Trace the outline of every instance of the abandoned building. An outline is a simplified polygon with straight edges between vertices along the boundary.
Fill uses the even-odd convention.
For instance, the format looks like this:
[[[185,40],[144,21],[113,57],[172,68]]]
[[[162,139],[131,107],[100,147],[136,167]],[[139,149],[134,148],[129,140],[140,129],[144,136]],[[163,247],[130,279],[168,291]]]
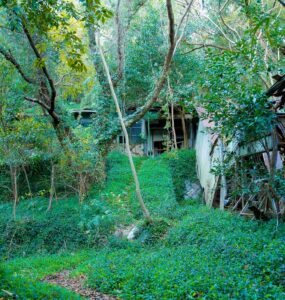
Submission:
[[[241,145],[237,139],[224,144],[219,135],[214,132],[214,123],[205,117],[205,112],[202,107],[196,107],[196,114],[185,113],[181,107],[177,106],[171,106],[164,108],[160,106],[153,107],[141,120],[128,129],[132,153],[138,155],[156,156],[168,150],[179,148],[194,148],[196,151],[196,168],[199,181],[202,188],[204,201],[208,206],[213,207],[228,208],[240,211],[241,214],[252,216],[252,212],[250,212],[251,203],[255,200],[253,195],[247,194],[236,195],[235,197],[229,196],[235,188],[225,175],[218,175],[213,172],[213,168],[217,165],[223,163],[229,153],[234,153],[237,159],[233,162],[233,166],[237,160],[242,161],[251,161],[255,164],[262,164],[265,171],[269,172],[272,167],[277,170],[283,169],[285,162],[285,114],[284,110],[285,100],[285,76],[279,77],[277,81],[266,93],[268,97],[278,97],[277,101],[269,100],[273,103],[271,109],[276,112],[277,119],[275,131],[278,143],[274,142],[272,133],[269,132],[267,136],[247,144]],[[74,118],[83,126],[89,126],[92,122],[92,117],[96,116],[96,112],[91,109],[73,111]],[[272,210],[277,214],[280,209],[274,205],[285,201],[268,199],[267,195],[259,195],[263,200],[258,202],[256,208],[266,212],[267,209]],[[120,133],[115,142],[116,146],[124,151],[125,148],[125,137]],[[130,114],[134,113],[136,108],[129,108],[124,114]],[[253,184],[261,184],[253,180],[252,179]],[[237,181],[241,181],[240,177]]]
[[[184,113],[181,107],[175,105],[173,112],[173,121],[167,112],[166,114],[160,106],[152,108],[143,119],[136,123],[130,128],[128,128],[131,149],[133,154],[138,155],[156,156],[174,147],[172,145],[174,138],[178,149],[179,148],[193,148],[195,144],[198,122],[198,118],[188,113]],[[82,110],[76,110],[72,111],[73,116],[83,126],[89,126],[92,122],[92,117],[96,116],[96,111],[89,109],[84,109]],[[125,141],[123,134],[120,134],[116,140],[117,145],[120,149],[124,149]],[[130,114],[134,112],[135,108],[129,108],[125,114]],[[173,122],[175,133],[173,131]]]
[[[92,123],[92,118],[96,116],[96,112],[95,110],[86,108],[87,109],[77,110],[72,110],[72,112],[71,112],[75,120],[76,119],[79,123],[79,124],[83,126],[84,127],[90,126]]]
[[[164,112],[161,107],[153,107],[145,116],[142,120],[138,122],[128,129],[129,132],[131,148],[133,153],[139,155],[156,156],[172,148],[173,148],[174,139],[178,148],[193,148],[195,143],[197,129],[198,119],[187,113],[183,113],[182,108],[178,106],[174,107],[173,120],[172,120],[168,113]],[[118,147],[124,147],[124,138],[122,134],[117,139]],[[129,109],[127,113],[131,113],[135,110]],[[174,124],[175,133],[174,134],[172,124]]]
[[[259,165],[269,173],[273,170],[280,170],[284,169],[285,161],[285,114],[284,110],[285,98],[285,74],[266,92],[267,96],[273,96],[278,97],[277,101],[273,101],[271,109],[276,115],[276,122],[274,132],[268,132],[268,135],[249,143],[242,145],[239,144],[238,140],[232,140],[229,144],[224,144],[221,138],[213,131],[214,127],[214,123],[202,117],[204,113],[203,108],[197,108],[198,113],[201,117],[199,122],[195,146],[197,163],[197,175],[203,190],[203,198],[206,204],[211,207],[221,207],[222,209],[226,206],[234,210],[239,210],[242,215],[252,216],[250,209],[252,203],[256,202],[256,208],[264,212],[271,210],[277,215],[285,212],[284,201],[284,197],[280,197],[275,194],[272,198],[268,197],[268,184],[260,181],[260,179],[252,180],[245,176],[244,181],[251,181],[254,186],[260,186],[260,191],[258,199],[253,194],[245,193],[231,197],[228,195],[237,187],[233,186],[239,181],[244,180],[235,175],[237,180],[229,180],[223,175],[218,175],[212,172],[213,168],[219,164],[222,165],[228,154],[234,153],[237,161],[232,161],[232,165],[243,162],[251,162],[253,167]]]

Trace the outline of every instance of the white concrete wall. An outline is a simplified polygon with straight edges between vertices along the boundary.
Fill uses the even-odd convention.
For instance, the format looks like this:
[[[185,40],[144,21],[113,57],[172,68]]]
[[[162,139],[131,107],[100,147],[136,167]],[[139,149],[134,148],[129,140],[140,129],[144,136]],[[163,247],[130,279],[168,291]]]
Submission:
[[[205,127],[202,120],[200,120],[199,123],[195,147],[196,151],[197,166],[196,164],[197,174],[201,185],[204,191],[204,197],[205,201],[208,206],[212,206],[213,201],[215,192],[218,182],[218,177],[210,172],[213,165],[218,161],[219,155],[219,150],[218,146],[214,146],[212,154],[211,152],[213,143],[213,136],[207,132],[207,127]]]

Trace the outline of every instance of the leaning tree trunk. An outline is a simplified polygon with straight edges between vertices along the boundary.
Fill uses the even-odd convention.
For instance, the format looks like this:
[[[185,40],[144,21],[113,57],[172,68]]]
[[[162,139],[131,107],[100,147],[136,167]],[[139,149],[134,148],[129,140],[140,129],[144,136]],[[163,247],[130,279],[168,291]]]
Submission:
[[[100,54],[104,67],[107,77],[111,92],[116,108],[117,112],[121,125],[125,138],[127,154],[129,159],[130,164],[133,177],[135,182],[136,190],[136,194],[140,205],[143,212],[144,216],[148,222],[152,221],[150,214],[145,204],[142,196],[139,182],[135,166],[134,164],[129,141],[129,137],[120,108],[119,102],[116,95],[111,78],[108,66],[106,61],[102,50],[100,46],[100,42],[98,37],[98,42],[97,42]]]

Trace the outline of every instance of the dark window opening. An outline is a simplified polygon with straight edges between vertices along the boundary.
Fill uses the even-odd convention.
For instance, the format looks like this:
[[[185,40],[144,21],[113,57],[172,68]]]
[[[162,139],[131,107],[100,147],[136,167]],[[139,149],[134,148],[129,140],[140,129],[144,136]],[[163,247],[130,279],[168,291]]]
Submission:
[[[166,148],[163,141],[155,141],[154,144],[154,155],[156,155],[164,153],[166,150]]]

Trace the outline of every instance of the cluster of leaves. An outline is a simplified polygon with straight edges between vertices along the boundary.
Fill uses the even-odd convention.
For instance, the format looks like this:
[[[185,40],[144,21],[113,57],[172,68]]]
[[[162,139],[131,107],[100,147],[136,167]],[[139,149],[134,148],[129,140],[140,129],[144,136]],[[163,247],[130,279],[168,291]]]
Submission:
[[[278,49],[282,48],[284,27],[284,16],[277,6],[273,5],[269,2],[265,2],[261,5],[260,1],[239,2],[223,7],[226,20],[222,22],[228,22],[224,36],[232,34],[233,40],[229,41],[218,34],[214,34],[208,37],[211,45],[218,46],[207,48],[203,61],[204,69],[203,76],[197,78],[202,84],[201,96],[196,99],[206,108],[207,114],[215,123],[215,130],[225,138],[230,140],[234,138],[242,142],[247,142],[261,137],[270,132],[274,125],[274,117],[271,112],[264,92],[272,82],[270,76],[281,71],[281,67],[284,60],[278,54]],[[209,10],[208,14],[219,25],[219,16]],[[206,4],[214,10],[218,3],[214,2]],[[212,26],[213,22],[208,19],[204,22],[204,26]],[[234,12],[234,8],[241,10],[238,19]]]
[[[232,53],[225,53],[221,56],[214,55],[213,51],[209,51],[208,56],[205,63],[207,64],[206,75],[207,80],[203,82],[203,86],[206,92],[200,99],[207,112],[206,114],[215,124],[215,131],[220,133],[226,139],[230,139],[236,138],[239,142],[243,142],[255,140],[267,134],[273,126],[274,122],[274,116],[268,108],[267,98],[263,96],[263,91],[262,84],[254,79],[256,75],[256,70],[245,69],[245,66],[240,64],[237,59],[237,55]]]

